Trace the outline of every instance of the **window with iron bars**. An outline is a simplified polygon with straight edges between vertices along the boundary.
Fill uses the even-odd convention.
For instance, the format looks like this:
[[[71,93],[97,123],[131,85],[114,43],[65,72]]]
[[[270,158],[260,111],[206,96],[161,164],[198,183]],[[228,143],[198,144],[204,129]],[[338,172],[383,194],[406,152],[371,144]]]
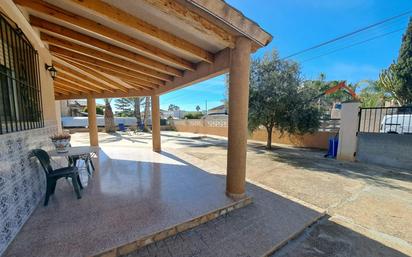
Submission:
[[[3,15],[0,18],[0,126],[0,134],[32,129],[39,128],[44,126],[41,98],[38,55],[36,51],[29,42],[20,29]]]

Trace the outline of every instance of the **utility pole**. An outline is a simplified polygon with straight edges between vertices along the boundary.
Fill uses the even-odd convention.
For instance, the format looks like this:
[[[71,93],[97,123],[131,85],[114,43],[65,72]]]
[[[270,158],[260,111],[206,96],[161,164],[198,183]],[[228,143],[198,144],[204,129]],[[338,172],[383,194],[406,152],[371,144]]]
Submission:
[[[208,115],[207,101],[208,100],[205,100],[205,104],[206,116]]]

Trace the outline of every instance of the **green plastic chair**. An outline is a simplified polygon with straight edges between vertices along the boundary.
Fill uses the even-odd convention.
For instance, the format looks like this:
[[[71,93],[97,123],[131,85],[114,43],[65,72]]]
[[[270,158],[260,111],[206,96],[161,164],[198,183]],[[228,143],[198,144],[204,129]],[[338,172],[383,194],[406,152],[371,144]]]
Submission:
[[[57,169],[53,169],[50,163],[50,157],[47,152],[41,149],[36,149],[31,152],[33,156],[37,157],[40,163],[43,168],[46,175],[47,183],[46,195],[45,197],[44,206],[48,205],[50,195],[54,194],[56,186],[57,180],[61,178],[66,178],[70,177],[72,180],[73,187],[78,199],[81,199],[80,189],[83,189],[79,175],[77,167],[66,167]]]

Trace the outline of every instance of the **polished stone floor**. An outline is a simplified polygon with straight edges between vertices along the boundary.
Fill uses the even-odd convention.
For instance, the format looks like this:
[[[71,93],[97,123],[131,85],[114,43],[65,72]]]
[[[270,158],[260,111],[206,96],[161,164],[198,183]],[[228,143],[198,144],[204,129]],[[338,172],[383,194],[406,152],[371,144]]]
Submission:
[[[69,180],[59,180],[55,194],[51,197],[48,207],[39,206],[12,243],[6,252],[5,256],[38,256],[47,257],[72,256],[88,256],[99,253],[188,220],[232,203],[233,200],[225,196],[225,178],[220,175],[214,175],[204,171],[180,159],[176,156],[166,151],[159,153],[152,152],[150,148],[142,147],[127,148],[116,146],[103,146],[96,161],[96,170],[91,178],[83,170],[82,175],[82,181],[85,187],[82,193],[82,199],[77,201]]]

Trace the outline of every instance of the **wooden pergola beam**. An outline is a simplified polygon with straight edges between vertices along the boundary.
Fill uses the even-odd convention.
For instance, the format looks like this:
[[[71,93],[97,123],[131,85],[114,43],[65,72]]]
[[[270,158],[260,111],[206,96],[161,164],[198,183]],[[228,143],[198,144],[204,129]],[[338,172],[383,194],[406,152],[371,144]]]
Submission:
[[[87,73],[87,75],[77,71],[67,66],[66,65],[55,60],[53,60],[52,63],[58,70],[63,70],[63,71],[71,74],[83,80],[91,83],[94,85],[96,85],[105,90],[113,91],[114,90],[118,90],[122,91],[127,92],[127,88],[121,85],[119,86],[106,82],[102,83],[99,77],[98,79],[91,74]]]
[[[78,32],[73,30],[48,21],[42,19],[35,16],[30,15],[30,24],[40,29],[57,34],[88,45],[93,46],[105,51],[109,52],[113,55],[124,58],[128,60],[136,63],[173,76],[182,77],[183,75],[183,71],[154,60],[150,59],[146,57],[128,50],[84,34]]]
[[[42,0],[13,0],[17,4],[29,8],[33,10],[60,20],[97,34],[101,35],[110,39],[132,47],[138,51],[147,55],[151,56],[151,58],[160,59],[165,62],[178,66],[178,67],[190,70],[194,70],[194,64],[182,58],[156,47],[113,29],[110,28],[92,20],[67,11],[61,8],[48,3]]]
[[[83,89],[75,88],[71,86],[66,85],[62,80],[56,80],[58,81],[54,81],[54,85],[55,87],[57,86],[61,88],[69,91],[69,93],[87,93],[90,91]]]
[[[120,79],[126,83],[128,83],[125,81],[130,81],[135,83],[136,84],[143,85],[142,88],[146,88],[155,89],[159,88],[159,85],[131,76],[114,71],[107,69],[97,65],[92,64],[75,59],[64,56],[58,55],[58,57],[69,63],[75,63],[80,66],[86,67],[86,68],[94,70],[94,71],[103,73],[117,78]]]
[[[62,80],[66,82],[66,84],[71,86],[75,88],[81,88],[98,93],[104,92],[102,91],[104,90],[94,85],[79,79],[71,74],[63,72],[59,72],[55,80],[56,81]]]
[[[211,64],[203,62],[198,65],[195,71],[189,71],[185,72],[185,76],[181,78],[175,78],[175,80],[167,83],[163,86],[157,89],[156,92],[157,95],[163,94],[184,87],[203,81],[216,76],[221,75],[229,71],[230,61],[230,53],[231,49],[227,48],[215,54],[215,62]]]
[[[55,93],[66,95],[69,95],[71,92],[70,91],[60,87],[57,85],[55,85],[54,88]]]
[[[150,87],[145,85],[145,84],[138,81],[132,81],[122,80],[126,83],[134,87],[146,89],[150,90],[155,89],[157,88]]]
[[[163,0],[142,0],[151,5],[160,11],[168,15],[174,16],[183,22],[193,27],[200,32],[206,35],[209,35],[219,41],[223,44],[230,48],[234,48],[235,42],[235,38],[227,31],[215,24],[213,22],[199,14],[191,10],[177,1]]]
[[[164,85],[165,81],[142,74],[130,69],[116,65],[85,55],[72,51],[59,47],[50,44],[49,49],[54,55],[64,56],[72,59],[81,61],[84,63],[88,63],[97,66],[102,67],[109,70],[115,71],[121,74],[124,74],[147,81],[148,82],[153,83],[159,85]]]
[[[115,86],[115,88],[119,88],[122,91],[127,92],[128,88],[123,85],[112,79],[107,77],[108,76],[103,73],[99,72],[90,68],[77,63],[74,61],[67,59],[59,58],[55,56],[52,58],[56,60],[59,62],[64,62],[75,67],[80,70],[94,77],[104,81],[107,83]]]
[[[111,20],[119,24],[122,24],[131,28],[140,33],[150,37],[151,38],[165,43],[169,46],[189,54],[209,63],[212,63],[214,58],[213,54],[193,44],[182,38],[176,36],[128,13],[114,6],[99,0],[72,0],[70,1],[84,8],[86,8],[92,11],[97,15],[107,20]]]
[[[112,88],[94,79],[72,69],[61,64],[56,62],[52,62],[60,74],[65,74],[73,77],[76,78],[76,83],[84,83],[89,86],[94,86],[92,87],[98,88],[102,90],[106,90],[112,92],[117,89],[118,90],[120,89],[116,88]],[[127,92],[127,90],[122,89],[122,91]]]
[[[150,96],[154,94],[153,90],[145,90],[141,89],[141,90],[134,89],[130,89],[128,93],[120,92],[122,91],[108,92],[103,92],[99,93],[93,92],[87,94],[81,93],[83,94],[74,94],[55,96],[55,100],[61,100],[85,98],[89,97],[94,98],[116,98],[125,97]]]
[[[67,49],[98,59],[117,65],[121,67],[130,69],[143,74],[166,81],[172,81],[173,77],[171,76],[132,62],[126,60],[100,51],[71,42],[41,32],[40,36],[42,40],[52,45],[60,47]]]
[[[74,91],[78,91],[86,93],[90,93],[93,92],[92,90],[84,86],[79,86],[64,78],[58,77],[57,76],[54,80],[54,83],[64,84],[66,87]],[[98,90],[97,90],[94,92],[102,92]]]

